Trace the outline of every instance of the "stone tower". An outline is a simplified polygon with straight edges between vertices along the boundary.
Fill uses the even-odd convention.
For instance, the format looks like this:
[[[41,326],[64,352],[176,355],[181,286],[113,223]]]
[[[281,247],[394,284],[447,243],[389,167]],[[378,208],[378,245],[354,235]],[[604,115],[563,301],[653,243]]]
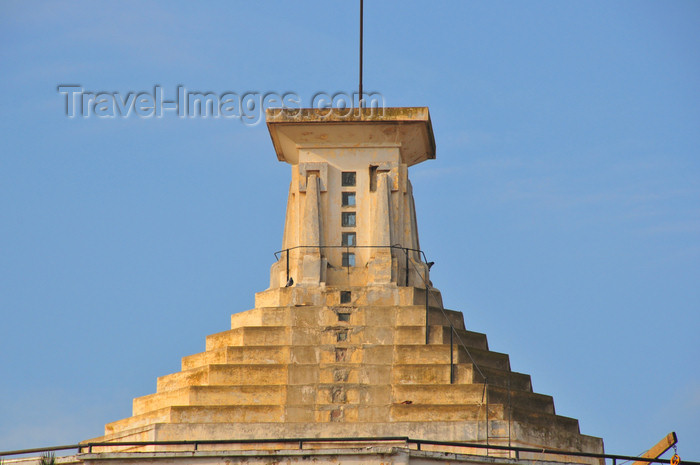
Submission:
[[[231,315],[231,329],[206,337],[206,351],[182,358],[182,371],[158,378],[157,393],[134,399],[132,417],[106,425],[104,441],[227,439],[261,439],[325,437],[395,437],[520,446],[603,453],[603,440],[580,434],[577,420],[556,415],[552,397],[533,392],[529,375],[511,371],[508,355],[489,350],[485,335],[467,330],[461,312],[444,309],[440,293],[430,284],[428,263],[420,250],[416,216],[408,167],[435,157],[435,145],[428,108],[364,109],[352,115],[310,109],[268,111],[267,124],[278,159],[292,165],[282,249],[270,272],[270,288],[255,295],[255,309]],[[592,461],[571,457],[565,461]]]

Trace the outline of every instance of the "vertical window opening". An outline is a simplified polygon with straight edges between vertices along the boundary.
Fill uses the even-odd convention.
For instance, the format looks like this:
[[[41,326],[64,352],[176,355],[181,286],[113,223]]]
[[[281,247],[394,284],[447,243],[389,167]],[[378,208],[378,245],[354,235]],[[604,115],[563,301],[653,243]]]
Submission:
[[[356,213],[354,212],[342,212],[341,216],[342,226],[345,227],[355,227],[356,223]]]
[[[342,186],[355,186],[356,184],[356,173],[354,172],[342,172],[341,175],[341,182]]]
[[[341,245],[344,246],[353,247],[351,246],[356,246],[356,233],[354,232],[343,232],[342,234]]]
[[[343,252],[342,257],[342,266],[345,267],[354,267],[355,265],[355,255],[356,254],[352,253]]]
[[[342,206],[355,206],[356,204],[356,197],[355,192],[342,192]]]

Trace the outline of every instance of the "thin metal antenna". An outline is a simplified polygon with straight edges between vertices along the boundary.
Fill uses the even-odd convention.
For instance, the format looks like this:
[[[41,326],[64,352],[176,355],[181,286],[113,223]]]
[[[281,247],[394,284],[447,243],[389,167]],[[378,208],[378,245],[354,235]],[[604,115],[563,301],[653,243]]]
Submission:
[[[364,107],[363,91],[363,0],[360,0],[360,30],[359,53],[359,107],[362,108]]]

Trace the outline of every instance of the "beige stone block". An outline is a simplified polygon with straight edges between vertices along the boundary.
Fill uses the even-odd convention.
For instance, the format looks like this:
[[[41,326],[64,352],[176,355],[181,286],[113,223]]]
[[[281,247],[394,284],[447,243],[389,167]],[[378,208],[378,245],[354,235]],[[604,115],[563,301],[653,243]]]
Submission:
[[[358,407],[358,421],[363,422],[372,423],[385,422],[389,421],[390,415],[390,405],[372,405],[371,407],[367,407],[363,406]]]
[[[425,306],[411,305],[409,306],[399,306],[396,310],[396,324],[400,326],[416,326],[425,327]]]
[[[366,326],[382,326],[393,327],[396,323],[396,309],[394,306],[386,307],[375,305],[371,306],[368,306],[361,309],[365,315],[364,321]]]
[[[442,310],[438,308],[435,308],[430,310],[429,317],[429,323],[432,324],[450,326],[450,324],[456,329],[465,329],[464,316],[462,312],[451,310],[446,309]],[[436,321],[432,321],[433,315],[437,315]]]
[[[532,435],[533,432],[537,431],[541,434],[549,429],[550,433],[556,431],[558,435],[564,433],[568,433],[579,434],[579,425],[576,419],[533,411],[516,407],[510,409],[506,409],[504,419],[506,419],[509,413],[513,423],[518,422],[523,430],[528,429],[531,434],[522,434],[519,438],[524,438]]]
[[[396,328],[395,343],[399,345],[414,345],[425,344],[425,326],[401,326]],[[431,338],[432,340],[432,333]]]
[[[303,384],[301,385],[289,385],[287,388],[287,397],[286,401],[287,405],[303,406],[314,405],[316,401],[317,391],[317,384]]]
[[[195,385],[205,385],[209,383],[209,366],[202,367],[163,376],[157,379],[157,392],[161,392],[168,391]]]
[[[480,367],[494,368],[500,370],[510,370],[510,364],[508,355],[506,354],[474,348],[467,348],[466,350],[462,347],[458,347],[458,356],[456,361],[462,363],[469,363],[473,361]],[[445,347],[449,356],[449,345],[445,345]]]
[[[288,379],[290,385],[306,385],[318,383],[319,375],[319,366],[314,364],[300,365],[302,364],[294,364],[292,365],[288,365]]]
[[[488,346],[486,337],[484,334],[455,328],[452,334],[452,341],[454,346],[459,346],[463,345],[471,350],[473,348],[481,350],[488,351]],[[430,326],[430,342],[436,344],[450,344],[450,338],[451,328],[448,326],[441,326]]]
[[[233,406],[242,405],[279,405],[285,402],[286,396],[286,386],[278,385],[257,385],[251,386],[242,385],[240,386],[199,386],[190,388],[190,406],[197,405],[211,406],[224,405],[229,405]]]
[[[290,362],[290,346],[242,346],[240,347],[227,347],[225,350],[226,357],[225,364],[282,364]]]
[[[360,284],[364,286],[361,293],[359,293],[356,305],[368,305],[381,306],[396,305],[398,300],[398,287],[393,283],[382,285],[375,281],[375,283],[367,285],[370,280],[366,280]],[[390,277],[391,272],[390,268],[382,279],[386,279],[386,275]],[[391,264],[391,260],[387,259],[386,264],[390,266]]]
[[[223,348],[187,356],[182,358],[181,367],[182,371],[205,366],[209,364],[217,364],[226,363],[226,349]]]
[[[244,422],[280,422],[284,421],[284,407],[276,405],[257,405],[255,406],[238,406],[190,407],[175,407],[171,408],[171,422],[176,423],[221,423]]]
[[[312,423],[316,421],[315,419],[316,413],[313,406],[302,406],[290,405],[286,407],[286,421],[289,423]]]
[[[338,343],[337,345],[327,346],[322,346],[319,354],[321,364],[357,364],[362,362],[363,353],[360,347],[342,343]]]
[[[362,384],[357,386],[359,398],[358,403],[361,405],[388,405],[392,403],[391,386],[390,384],[382,384],[370,385]]]
[[[335,405],[350,404],[358,404],[358,394],[356,385],[346,384],[326,385],[322,384],[317,387],[315,404],[319,406],[327,405],[331,404]]]
[[[324,346],[337,345],[344,345],[346,346],[351,344],[355,345],[361,343],[358,334],[358,328],[354,327],[342,326],[339,325],[326,327],[319,333],[319,343]]]
[[[396,364],[433,363],[449,363],[450,359],[450,345],[424,345],[395,345],[394,360]]]
[[[206,336],[206,351],[211,351],[231,346],[239,346],[243,345],[243,327],[234,329]]]
[[[182,388],[153,394],[136,398],[133,401],[133,415],[136,416],[174,405],[189,405],[190,397],[190,387]]]
[[[393,367],[392,382],[396,384],[449,384],[450,378],[450,364],[439,365],[435,364],[404,364]]]
[[[343,405],[389,405],[391,402],[391,392],[390,385],[384,385],[370,386],[358,384],[344,383],[336,384],[320,384],[317,390],[316,405],[334,404]]]
[[[346,405],[342,406],[333,405],[321,406],[316,409],[315,414],[315,423],[341,423],[345,424],[350,423],[356,423],[358,420],[358,409],[356,406]]]
[[[302,307],[297,307],[290,309],[291,315],[291,326],[310,328],[317,330],[319,326],[320,316],[323,311],[324,307],[316,306],[306,306]]]
[[[555,413],[553,398],[551,396],[528,392],[509,390],[505,388],[489,385],[488,390],[489,402],[504,404],[510,403],[517,406],[519,409],[532,411],[533,412],[554,415]]]
[[[288,348],[290,354],[289,359],[291,364],[314,364],[319,363],[321,348],[317,346],[309,346],[295,345]]]
[[[532,386],[530,376],[521,373],[504,370],[500,370],[487,367],[480,367],[480,370],[477,370],[470,364],[459,364],[457,370],[458,376],[460,376],[460,383],[483,382],[483,378],[479,372],[480,371],[488,378],[488,382],[490,386],[497,386],[507,388],[518,391],[532,392]],[[462,379],[462,370],[465,376]]]
[[[158,393],[134,399],[134,415],[138,415],[163,408],[174,406],[199,406],[232,405],[283,404],[286,398],[286,388],[282,386],[269,386],[193,386],[163,393]]]
[[[286,307],[262,307],[231,315],[231,328],[250,326],[288,326],[290,323],[290,310]]]
[[[332,365],[324,365],[320,367],[319,374],[319,383],[358,383],[360,378],[360,367],[344,364],[334,364]]]
[[[463,384],[484,383],[484,377],[476,370],[472,364],[468,364],[456,364],[453,366],[455,382],[457,384]],[[482,372],[489,382],[492,382],[490,374],[482,370]]]
[[[355,335],[355,339],[364,344],[375,344],[390,345],[394,343],[394,327],[382,326],[366,326],[362,327],[356,328]]]
[[[105,435],[115,434],[127,430],[147,426],[156,423],[164,423],[169,421],[171,409],[169,407],[149,412],[141,415],[139,415],[130,417],[125,419],[110,423],[105,426]]]
[[[265,345],[273,346],[286,345],[290,344],[291,338],[289,333],[295,329],[281,326],[260,326],[258,327],[246,327],[242,328],[243,332],[243,344],[252,346]]]
[[[391,365],[375,365],[365,364],[358,369],[358,383],[365,384],[386,384],[391,378],[392,369]]]
[[[238,327],[249,326],[258,326],[262,325],[261,310],[262,309],[257,308],[237,313],[231,315],[231,329],[234,329]]]
[[[410,404],[395,404],[390,407],[390,417],[391,421],[429,422],[436,421],[472,421],[486,418],[486,405],[480,406],[467,404],[457,405],[432,405]],[[503,407],[499,405],[489,405],[489,418],[502,418],[503,412]]]
[[[209,373],[208,384],[213,385],[283,385],[287,383],[287,365],[281,364],[253,365],[213,365],[209,366]]]
[[[302,327],[293,327],[289,329],[291,333],[290,344],[293,345],[318,345],[320,342],[320,332],[318,328]]]
[[[472,404],[476,405],[486,401],[488,393],[483,385],[458,385],[454,384],[440,385],[431,384],[429,385],[406,384],[392,386],[392,399],[393,403],[411,402],[413,404],[424,404],[429,405],[433,404],[446,405]]]
[[[366,345],[362,347],[362,363],[377,365],[387,364],[391,364],[393,360],[393,353],[394,351],[393,346],[379,345]]]

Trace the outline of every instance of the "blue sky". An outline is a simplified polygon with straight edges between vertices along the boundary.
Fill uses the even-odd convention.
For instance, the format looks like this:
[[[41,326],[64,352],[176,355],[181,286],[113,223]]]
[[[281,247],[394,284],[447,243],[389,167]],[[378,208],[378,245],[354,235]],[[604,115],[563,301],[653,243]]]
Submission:
[[[365,90],[380,92],[389,106],[429,106],[436,138],[438,159],[411,168],[423,251],[436,262],[431,278],[449,308],[463,311],[468,328],[487,333],[491,349],[510,354],[513,370],[531,374],[535,391],[553,396],[558,414],[578,418],[583,433],[604,438],[607,452],[636,455],[671,431],[678,432],[680,456],[700,461],[700,90],[700,3],[687,1],[367,2],[365,6]],[[155,377],[179,370],[180,357],[204,350],[204,336],[227,329],[229,314],[253,308],[253,293],[266,289],[274,251],[280,248],[289,169],[277,162],[264,124],[246,125],[235,119],[178,118],[173,112],[161,118],[67,118],[59,84],[77,84],[93,92],[149,92],[158,84],[170,99],[178,86],[210,92],[295,92],[307,103],[315,92],[353,92],[357,86],[357,2],[67,2],[7,1],[0,3],[0,128],[0,309],[3,319],[0,342],[0,450],[70,443],[101,435],[104,424],[130,415],[131,398],[155,392]]]

